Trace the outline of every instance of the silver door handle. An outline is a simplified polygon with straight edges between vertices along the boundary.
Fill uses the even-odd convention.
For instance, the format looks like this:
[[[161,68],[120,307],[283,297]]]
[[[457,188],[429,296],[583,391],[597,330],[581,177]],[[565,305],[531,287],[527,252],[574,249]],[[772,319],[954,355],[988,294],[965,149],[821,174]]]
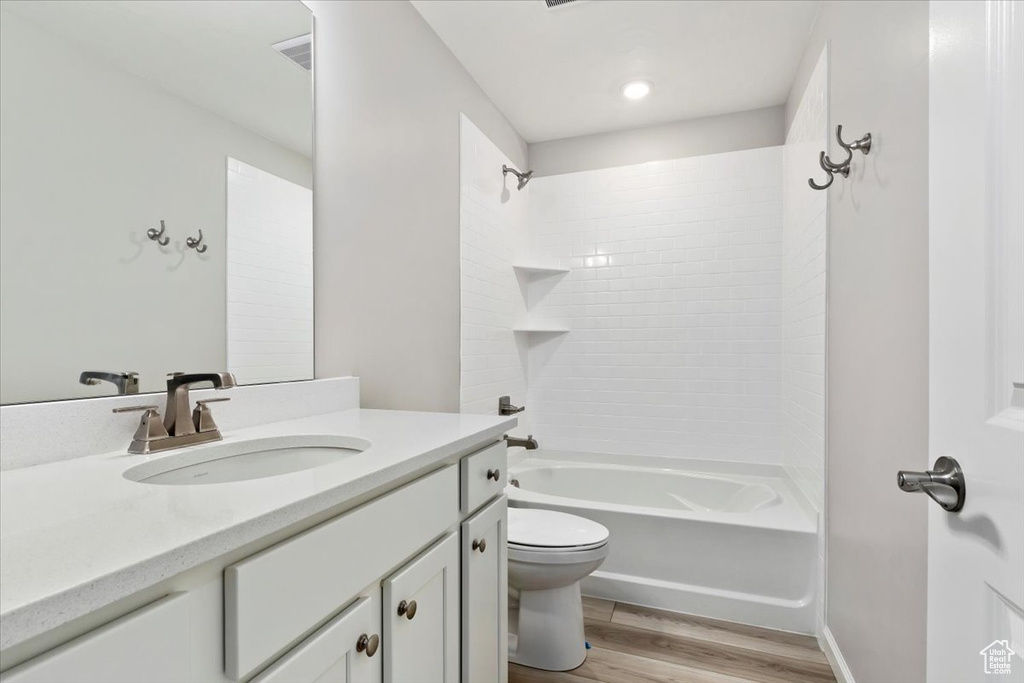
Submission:
[[[897,483],[900,489],[906,492],[924,492],[941,506],[945,511],[954,512],[961,510],[965,502],[966,492],[965,478],[962,470],[957,461],[951,457],[941,456],[936,460],[933,470],[924,472],[899,471],[897,475]]]

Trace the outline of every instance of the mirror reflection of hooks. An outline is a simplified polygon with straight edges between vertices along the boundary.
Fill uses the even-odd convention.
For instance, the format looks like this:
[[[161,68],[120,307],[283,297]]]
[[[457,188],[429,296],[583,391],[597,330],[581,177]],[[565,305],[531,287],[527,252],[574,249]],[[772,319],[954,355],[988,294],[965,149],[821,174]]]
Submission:
[[[171,238],[164,236],[166,228],[164,220],[160,220],[160,230],[158,231],[154,228],[150,228],[147,232],[148,238],[156,242],[161,246],[167,246]]]
[[[186,246],[195,250],[199,253],[206,253],[208,246],[203,244],[203,233],[201,229],[197,230],[199,234],[198,238],[188,237],[186,240]]]

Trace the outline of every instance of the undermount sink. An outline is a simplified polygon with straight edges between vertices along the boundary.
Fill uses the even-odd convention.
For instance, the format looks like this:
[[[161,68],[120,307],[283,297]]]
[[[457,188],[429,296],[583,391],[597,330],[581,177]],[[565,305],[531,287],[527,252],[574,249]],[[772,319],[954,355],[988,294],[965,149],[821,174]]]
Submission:
[[[236,442],[223,442],[207,447],[182,450],[130,468],[123,473],[124,478],[140,483],[160,485],[198,485],[228,483],[269,477],[301,471],[335,463],[366,450],[371,446],[369,441],[357,437],[330,435],[268,437]]]

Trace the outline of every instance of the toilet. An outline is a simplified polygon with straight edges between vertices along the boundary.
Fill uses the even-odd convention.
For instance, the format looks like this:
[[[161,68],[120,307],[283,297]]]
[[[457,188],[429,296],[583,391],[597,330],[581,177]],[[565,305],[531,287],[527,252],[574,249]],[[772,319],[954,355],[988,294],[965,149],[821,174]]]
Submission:
[[[509,661],[538,669],[564,671],[578,667],[587,658],[580,587],[579,582],[598,568],[607,556],[609,533],[607,527],[588,519],[552,510],[521,508],[508,508],[508,579],[510,592],[509,625]]]

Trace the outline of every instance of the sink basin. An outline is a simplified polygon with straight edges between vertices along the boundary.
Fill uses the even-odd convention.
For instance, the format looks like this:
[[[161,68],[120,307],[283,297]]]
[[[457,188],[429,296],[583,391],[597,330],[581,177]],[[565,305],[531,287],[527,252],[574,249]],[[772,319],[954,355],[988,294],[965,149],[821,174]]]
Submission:
[[[356,437],[329,435],[269,437],[236,442],[224,442],[204,448],[182,450],[130,468],[124,472],[123,477],[135,482],[158,485],[199,485],[229,483],[269,477],[301,471],[335,463],[370,448],[370,441]]]

